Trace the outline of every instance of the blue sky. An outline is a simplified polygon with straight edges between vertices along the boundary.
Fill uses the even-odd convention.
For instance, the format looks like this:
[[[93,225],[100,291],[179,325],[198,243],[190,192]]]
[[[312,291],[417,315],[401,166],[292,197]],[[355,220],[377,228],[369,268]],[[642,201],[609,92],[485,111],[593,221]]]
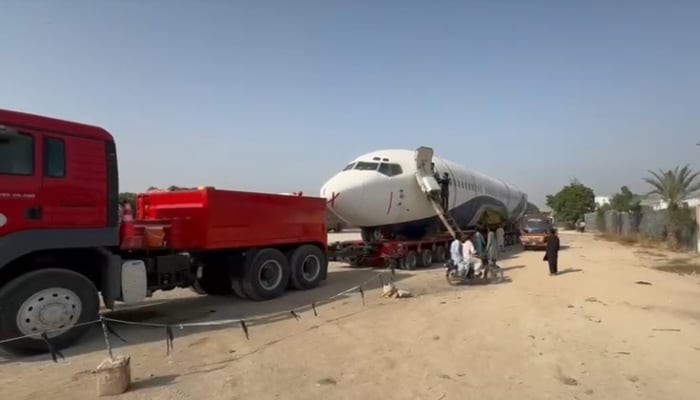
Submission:
[[[139,191],[151,186],[200,185],[278,192],[301,190],[316,194],[322,183],[354,157],[374,149],[434,146],[437,155],[510,182],[524,190],[537,204],[575,177],[601,194],[612,193],[625,183],[638,192],[648,190],[641,178],[648,170],[688,163],[700,170],[700,70],[700,2],[694,1],[448,1],[259,1],[209,0],[35,1],[5,0],[0,18],[0,106],[105,126],[117,138],[122,190]]]

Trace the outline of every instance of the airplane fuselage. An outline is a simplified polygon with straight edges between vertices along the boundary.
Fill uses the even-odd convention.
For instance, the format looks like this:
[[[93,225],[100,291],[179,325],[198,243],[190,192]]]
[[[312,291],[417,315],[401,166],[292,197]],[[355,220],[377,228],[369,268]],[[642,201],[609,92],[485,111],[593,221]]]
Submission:
[[[363,155],[354,160],[343,170],[330,179],[321,189],[321,196],[327,199],[329,209],[350,224],[360,227],[367,231],[377,231],[387,235],[409,238],[420,238],[437,232],[440,222],[434,209],[416,179],[415,151],[409,150],[380,150]],[[476,225],[486,213],[493,213],[505,221],[514,221],[522,215],[527,205],[527,195],[504,182],[465,168],[451,161],[433,157],[436,172],[440,174],[447,172],[451,180],[449,188],[449,211],[462,228]]]

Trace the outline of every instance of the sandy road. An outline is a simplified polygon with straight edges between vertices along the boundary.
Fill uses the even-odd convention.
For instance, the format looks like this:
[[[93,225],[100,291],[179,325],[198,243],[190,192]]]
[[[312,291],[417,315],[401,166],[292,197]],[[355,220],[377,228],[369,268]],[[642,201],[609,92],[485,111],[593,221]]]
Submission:
[[[648,267],[681,255],[659,252],[650,255],[615,243],[596,240],[589,234],[562,234],[562,244],[568,246],[560,255],[562,276],[550,277],[538,251],[511,254],[500,262],[512,282],[489,286],[449,287],[440,268],[399,274],[397,284],[416,293],[415,299],[382,300],[377,289],[367,290],[365,307],[356,294],[319,307],[319,318],[305,312],[300,320],[265,321],[251,328],[251,339],[247,342],[238,328],[176,331],[173,356],[166,358],[164,336],[161,330],[115,327],[131,343],[117,350],[132,355],[134,388],[121,399],[351,399],[364,398],[409,399],[516,398],[525,399],[696,399],[700,388],[700,342],[699,279],[657,271]],[[66,352],[67,361],[57,365],[43,358],[0,361],[0,398],[56,400],[94,398],[94,378],[90,372],[105,355],[98,336]],[[290,294],[279,300],[254,304],[228,299],[191,296],[184,291],[170,292],[158,297],[182,297],[138,311],[122,311],[121,317],[161,321],[210,320],[289,308],[339,291],[369,277],[375,271],[351,270],[334,264],[328,284],[315,291]]]

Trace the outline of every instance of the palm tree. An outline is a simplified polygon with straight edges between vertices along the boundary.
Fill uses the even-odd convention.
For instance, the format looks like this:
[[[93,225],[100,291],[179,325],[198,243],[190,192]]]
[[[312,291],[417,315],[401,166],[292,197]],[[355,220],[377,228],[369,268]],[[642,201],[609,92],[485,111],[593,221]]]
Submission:
[[[658,172],[648,171],[653,176],[642,179],[654,188],[647,194],[655,194],[659,196],[668,203],[669,209],[674,210],[679,208],[683,200],[687,199],[690,195],[700,189],[700,181],[696,182],[696,178],[700,175],[700,172],[693,172],[688,165],[686,165],[680,169],[677,165],[674,170],[670,170],[664,171],[660,169]]]
[[[700,174],[700,172],[693,172],[687,164],[681,168],[677,166],[672,170],[648,171],[653,176],[642,179],[653,188],[648,194],[655,194],[661,197],[668,205],[669,212],[668,239],[671,245],[675,245],[678,243],[680,231],[681,218],[678,212],[683,201],[696,191],[700,190],[700,181],[695,180]]]

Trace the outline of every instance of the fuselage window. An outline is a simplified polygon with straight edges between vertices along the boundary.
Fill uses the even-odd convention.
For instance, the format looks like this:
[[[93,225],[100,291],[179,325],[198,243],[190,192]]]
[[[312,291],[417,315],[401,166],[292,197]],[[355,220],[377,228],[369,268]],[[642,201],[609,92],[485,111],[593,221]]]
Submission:
[[[360,161],[354,166],[354,170],[372,171],[376,171],[378,168],[379,164],[375,162],[364,162]]]

